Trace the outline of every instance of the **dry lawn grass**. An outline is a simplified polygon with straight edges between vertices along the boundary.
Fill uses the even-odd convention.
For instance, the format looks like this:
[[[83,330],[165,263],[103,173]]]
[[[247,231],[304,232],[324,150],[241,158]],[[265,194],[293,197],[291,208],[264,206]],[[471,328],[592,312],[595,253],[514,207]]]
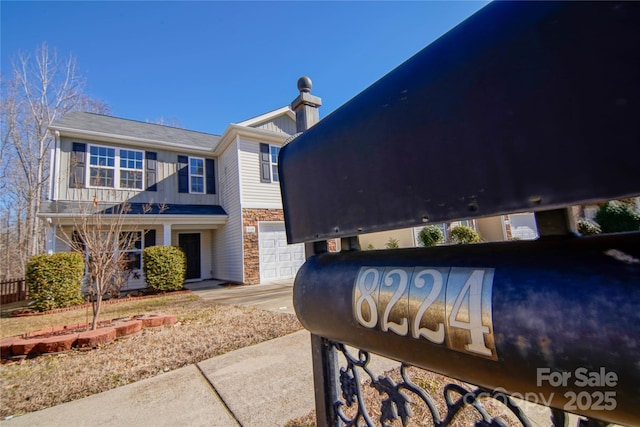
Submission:
[[[16,415],[42,409],[84,397],[153,376],[191,364],[243,347],[288,334],[302,328],[295,316],[291,315],[235,306],[218,305],[204,301],[191,294],[183,294],[104,306],[101,320],[136,314],[160,312],[178,315],[178,323],[174,326],[144,329],[139,333],[91,351],[72,351],[57,355],[48,355],[0,365],[0,393],[1,397],[0,416]],[[82,309],[68,312],[35,317],[9,318],[0,319],[3,337],[10,336],[52,326],[84,322],[86,315]]]
[[[469,390],[475,389],[475,387],[444,376],[417,368],[412,367],[408,369],[409,377],[414,384],[424,389],[434,402],[441,418],[446,416],[447,410],[443,392],[445,385],[451,383],[458,384]],[[427,406],[417,396],[410,392],[402,391],[411,401],[410,407],[412,415],[408,422],[407,426],[430,426],[435,424]],[[363,387],[363,401],[372,420],[377,425],[381,425],[380,420],[382,400],[389,397],[385,394],[381,395],[367,382]],[[508,409],[498,401],[491,399],[481,399],[483,406],[491,416],[500,416],[510,426],[518,426],[522,425]],[[482,418],[476,410],[469,406],[459,412],[450,426],[455,427],[472,427]],[[315,409],[305,416],[290,421],[286,427],[309,427],[316,426]],[[389,377],[396,383],[402,381],[399,368],[382,374]],[[351,408],[343,407],[345,414],[350,417],[355,417],[357,403],[354,403]],[[387,421],[385,425],[397,427],[404,426],[399,418],[393,422]],[[459,395],[453,395],[455,401]]]

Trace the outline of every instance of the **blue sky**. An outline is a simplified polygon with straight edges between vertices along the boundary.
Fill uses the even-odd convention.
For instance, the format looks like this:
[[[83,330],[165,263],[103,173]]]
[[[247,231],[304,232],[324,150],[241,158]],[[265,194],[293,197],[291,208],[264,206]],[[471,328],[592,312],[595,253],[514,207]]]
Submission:
[[[238,122],[289,104],[297,95],[296,82],[301,75],[309,75],[313,81],[313,94],[322,97],[321,118],[327,115],[486,4],[482,1],[343,2],[331,1],[248,2],[196,1],[191,2],[147,1],[134,2],[116,1],[70,2],[2,1],[0,5],[1,23],[1,62],[3,75],[10,70],[10,61],[19,51],[31,52],[44,41],[64,55],[71,53],[76,56],[80,71],[87,79],[86,93],[111,105],[113,115],[143,121],[176,118],[184,128],[217,134],[221,134],[229,123]]]

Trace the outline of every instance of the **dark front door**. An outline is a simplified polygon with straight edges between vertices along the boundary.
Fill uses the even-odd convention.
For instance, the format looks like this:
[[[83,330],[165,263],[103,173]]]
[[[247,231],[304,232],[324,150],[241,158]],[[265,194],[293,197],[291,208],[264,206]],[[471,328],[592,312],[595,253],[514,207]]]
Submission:
[[[199,233],[190,233],[188,234],[179,234],[179,245],[185,253],[187,262],[186,279],[196,279],[201,278],[201,258],[200,235]]]

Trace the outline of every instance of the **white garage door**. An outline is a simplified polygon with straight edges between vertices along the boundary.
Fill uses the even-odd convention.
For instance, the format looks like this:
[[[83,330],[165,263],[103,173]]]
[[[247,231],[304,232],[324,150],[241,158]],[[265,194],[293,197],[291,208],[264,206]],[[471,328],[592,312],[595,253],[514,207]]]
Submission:
[[[259,243],[260,269],[261,281],[265,282],[296,277],[296,273],[305,260],[303,244],[299,244],[287,245],[284,223],[259,223]]]

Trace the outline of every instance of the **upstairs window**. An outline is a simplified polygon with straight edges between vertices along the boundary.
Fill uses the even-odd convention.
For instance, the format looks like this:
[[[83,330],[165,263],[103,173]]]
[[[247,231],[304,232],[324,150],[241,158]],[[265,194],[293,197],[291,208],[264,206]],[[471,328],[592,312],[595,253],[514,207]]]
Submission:
[[[114,187],[115,165],[115,149],[111,148],[95,146],[90,146],[90,170],[89,182],[91,186],[106,187]]]
[[[177,167],[178,189],[178,193],[209,194],[216,194],[216,184],[215,163],[214,159],[209,158],[193,157],[185,155],[177,155]]]
[[[102,187],[143,190],[143,174],[144,154],[142,151],[90,145],[89,148],[89,185],[93,187]]]
[[[120,149],[120,188],[142,189],[143,163],[143,153],[139,151],[128,150]]]
[[[271,145],[270,147],[271,165],[271,169],[272,173],[271,174],[272,182],[279,182],[278,163],[278,156],[280,151],[280,147]]]
[[[190,193],[204,193],[205,188],[204,187],[205,177],[204,172],[204,158],[190,157],[189,160],[189,171]]]
[[[259,146],[260,174],[260,182],[265,183],[279,183],[278,162],[278,158],[281,147],[264,143],[260,143]]]

